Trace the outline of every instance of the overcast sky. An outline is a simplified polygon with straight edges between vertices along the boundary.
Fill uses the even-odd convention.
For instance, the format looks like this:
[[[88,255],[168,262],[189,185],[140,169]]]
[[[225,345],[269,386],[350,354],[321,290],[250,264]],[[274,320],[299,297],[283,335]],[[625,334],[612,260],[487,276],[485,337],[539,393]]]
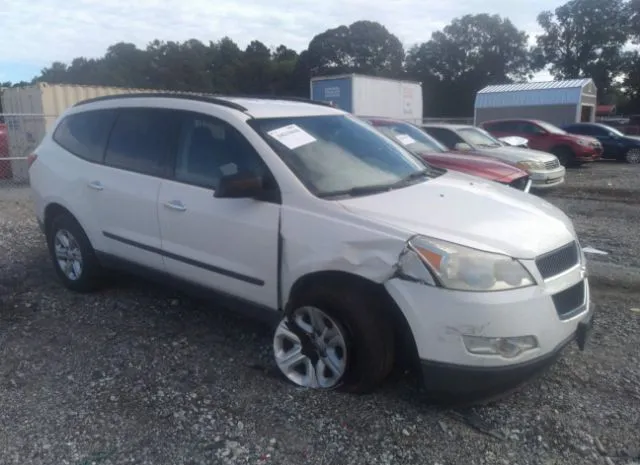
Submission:
[[[68,62],[76,56],[95,57],[102,56],[108,46],[119,41],[131,42],[143,48],[153,39],[182,41],[191,38],[216,41],[227,34],[243,48],[255,38],[270,46],[284,44],[298,51],[305,49],[313,36],[330,28],[364,19],[381,22],[407,46],[428,40],[432,32],[442,28],[454,18],[465,14],[496,13],[510,18],[516,26],[534,35],[539,31],[535,18],[540,11],[559,7],[565,0],[265,0],[136,0],[0,0],[0,81],[29,80],[52,61]]]

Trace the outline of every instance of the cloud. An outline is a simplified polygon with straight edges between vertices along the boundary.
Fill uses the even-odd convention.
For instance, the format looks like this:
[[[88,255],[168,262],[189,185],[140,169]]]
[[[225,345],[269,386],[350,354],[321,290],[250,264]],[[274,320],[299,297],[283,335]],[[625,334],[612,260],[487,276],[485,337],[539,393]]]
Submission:
[[[454,18],[469,13],[497,13],[510,18],[517,26],[530,32],[536,32],[535,18],[541,10],[553,9],[562,4],[563,0],[539,0],[535,2],[500,0],[459,0],[455,2],[430,2],[423,0],[297,0],[293,2],[286,0],[214,0],[186,0],[182,2],[161,0],[25,0],[0,0],[0,43],[2,47],[0,66],[6,74],[16,74],[5,72],[9,62],[26,67],[42,68],[54,61],[68,62],[77,56],[94,57],[102,56],[108,46],[119,41],[131,42],[143,48],[154,39],[179,41],[194,38],[207,42],[229,36],[242,47],[257,38],[269,46],[284,44],[297,50],[305,49],[313,36],[329,28],[363,19],[377,21],[383,24],[408,46],[428,40],[432,32],[442,28]],[[33,76],[21,76],[26,79]]]

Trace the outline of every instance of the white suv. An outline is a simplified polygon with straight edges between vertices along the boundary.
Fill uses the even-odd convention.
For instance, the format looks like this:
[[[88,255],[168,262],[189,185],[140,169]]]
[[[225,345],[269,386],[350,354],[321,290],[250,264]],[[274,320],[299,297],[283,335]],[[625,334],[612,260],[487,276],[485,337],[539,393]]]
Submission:
[[[238,310],[251,309],[274,320],[273,357],[287,379],[300,386],[361,392],[375,388],[390,372],[398,355],[408,355],[421,371],[425,387],[434,394],[494,395],[515,386],[551,362],[565,345],[576,338],[582,348],[592,317],[585,261],[572,224],[561,211],[537,197],[482,179],[431,167],[367,125],[344,112],[319,103],[282,99],[257,99],[157,93],[104,97],[79,103],[62,115],[31,157],[30,177],[38,216],[59,278],[70,289],[83,292],[96,288],[104,269],[124,268],[238,300]]]

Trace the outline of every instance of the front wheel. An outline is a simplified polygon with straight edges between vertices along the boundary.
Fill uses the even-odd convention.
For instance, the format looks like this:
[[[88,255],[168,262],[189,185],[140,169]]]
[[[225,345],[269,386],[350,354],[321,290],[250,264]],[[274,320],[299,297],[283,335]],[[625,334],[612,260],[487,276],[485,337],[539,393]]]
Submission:
[[[557,157],[561,165],[566,167],[570,165],[573,161],[575,157],[573,152],[570,148],[566,147],[560,147],[553,149],[551,153]]]
[[[625,159],[627,163],[634,164],[639,164],[640,162],[640,148],[633,148],[626,152]]]
[[[371,391],[381,383],[392,370],[394,358],[394,327],[388,323],[378,303],[364,294],[348,289],[342,289],[331,286],[319,286],[305,292],[294,304],[292,311],[282,319],[274,334],[273,348],[276,365],[288,380],[301,387],[317,389],[338,389],[349,392],[360,393]]]

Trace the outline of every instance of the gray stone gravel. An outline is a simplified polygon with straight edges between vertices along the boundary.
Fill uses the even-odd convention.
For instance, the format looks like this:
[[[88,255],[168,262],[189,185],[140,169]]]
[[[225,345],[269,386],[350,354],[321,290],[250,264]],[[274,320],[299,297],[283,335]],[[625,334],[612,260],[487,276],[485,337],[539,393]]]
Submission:
[[[0,190],[0,464],[270,464],[543,464],[631,464],[640,460],[640,297],[638,223],[639,197],[635,204],[568,198],[577,192],[569,187],[546,197],[572,215],[582,242],[612,252],[608,257],[594,257],[593,294],[599,305],[597,324],[585,353],[570,346],[555,367],[498,404],[459,412],[428,404],[409,378],[392,379],[375,394],[364,396],[310,392],[291,387],[278,376],[270,358],[270,334],[265,327],[172,291],[125,277],[95,295],[75,295],[63,289],[56,280],[24,192]],[[601,164],[588,168],[597,185],[596,169],[614,173],[632,187],[637,176],[627,165]]]

